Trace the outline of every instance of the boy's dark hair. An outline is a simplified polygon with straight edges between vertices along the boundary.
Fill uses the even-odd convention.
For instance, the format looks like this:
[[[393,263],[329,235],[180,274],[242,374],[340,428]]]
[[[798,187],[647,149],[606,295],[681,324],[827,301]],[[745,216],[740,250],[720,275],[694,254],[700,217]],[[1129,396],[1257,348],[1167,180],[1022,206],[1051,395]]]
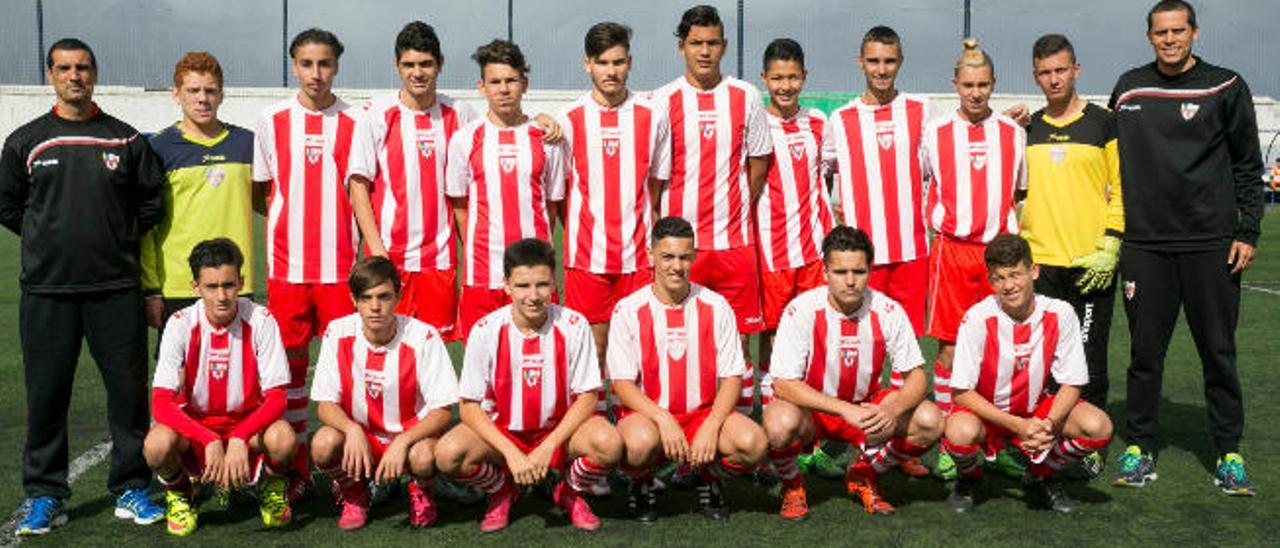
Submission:
[[[824,262],[830,259],[832,252],[855,252],[860,251],[864,253],[869,266],[874,258],[874,246],[867,234],[860,229],[844,225],[837,225],[822,240],[822,251]]]
[[[665,238],[683,238],[694,239],[694,232],[692,226],[686,219],[676,216],[668,216],[662,218],[655,222],[651,230],[651,245],[656,245],[657,242]]]
[[[762,70],[767,71],[771,62],[778,61],[793,61],[798,63],[803,71],[805,67],[804,53],[802,48],[799,43],[792,39],[788,38],[779,38],[770,42],[764,51],[763,58]]]
[[[684,12],[676,30],[675,35],[678,39],[683,40],[688,36],[691,28],[695,26],[706,27],[719,27],[722,39],[724,34],[724,26],[717,9],[709,5],[699,5],[688,9]]]
[[[401,291],[402,283],[399,272],[395,265],[390,259],[380,256],[364,257],[353,266],[348,278],[348,285],[352,296],[357,298],[370,289],[387,282],[391,283],[396,294]]]
[[[201,269],[208,268],[218,268],[228,265],[234,266],[239,273],[242,269],[244,260],[242,252],[234,242],[226,237],[200,241],[192,250],[188,258],[188,263],[191,270],[193,280],[198,280]]]
[[[898,46],[899,55],[901,58],[902,52],[901,39],[894,29],[890,27],[882,25],[871,27],[864,35],[860,44],[860,52],[865,51],[865,45],[870,42],[875,42],[886,45],[894,46]]]
[[[510,66],[519,72],[522,77],[526,77],[530,71],[530,67],[526,63],[525,58],[518,45],[511,41],[496,39],[489,43],[479,47],[471,57],[479,66],[482,78],[484,69],[488,64],[504,64]]]
[[[546,266],[554,272],[556,266],[555,251],[551,243],[535,238],[526,238],[513,243],[504,251],[503,264],[504,277],[509,277],[516,267]]]
[[[1021,264],[1029,266],[1033,264],[1030,246],[1023,238],[1015,234],[1004,233],[996,236],[987,246],[984,252],[984,261],[988,270],[1003,267],[1015,267]]]
[[[1191,4],[1183,0],[1159,0],[1149,11],[1147,15],[1147,31],[1150,32],[1153,21],[1153,16],[1157,13],[1176,11],[1186,11],[1189,25],[1193,30],[1198,28],[1195,9]]]
[[[97,70],[96,56],[93,51],[87,43],[77,38],[62,38],[53,43],[49,48],[46,54],[46,68],[53,69],[53,62],[52,55],[55,50],[69,51],[86,51],[89,55],[91,68]]]
[[[344,51],[344,46],[335,35],[331,32],[317,28],[309,28],[296,35],[289,46],[290,58],[296,58],[296,50],[301,47],[308,44],[317,44],[329,46],[331,49],[335,59],[340,59]]]
[[[435,59],[437,64],[443,64],[444,59],[442,54],[438,37],[433,27],[421,21],[412,21],[404,26],[397,36],[395,44],[395,55],[397,62],[405,51],[414,50],[432,55]]]
[[[595,58],[612,48],[621,45],[625,50],[630,51],[630,40],[633,32],[629,27],[615,22],[607,21],[595,24],[586,33],[584,41],[584,53],[589,58]]]
[[[1073,45],[1066,36],[1059,34],[1046,34],[1037,39],[1033,45],[1032,52],[1033,62],[1038,61],[1057,54],[1063,51],[1067,51],[1073,64],[1076,60],[1076,57]]]

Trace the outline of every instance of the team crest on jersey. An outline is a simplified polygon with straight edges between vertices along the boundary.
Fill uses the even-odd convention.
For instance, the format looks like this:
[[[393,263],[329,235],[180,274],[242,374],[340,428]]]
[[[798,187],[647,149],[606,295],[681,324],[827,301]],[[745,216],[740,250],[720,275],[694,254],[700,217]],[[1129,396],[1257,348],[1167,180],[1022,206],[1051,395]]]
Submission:
[[[795,160],[800,160],[804,157],[805,151],[805,147],[803,143],[793,143],[789,145],[790,152],[792,156]]]
[[[369,398],[376,400],[380,398],[384,389],[384,376],[382,371],[364,371],[364,381],[366,392]]]
[[[977,143],[970,143],[969,150],[970,159],[972,167],[977,170],[981,170],[984,169],[988,158],[988,150],[985,142],[979,142]]]
[[[1183,119],[1189,121],[1196,115],[1201,105],[1195,103],[1185,102],[1180,105],[1180,112]]]
[[[1123,282],[1123,290],[1124,296],[1126,300],[1132,300],[1136,295],[1136,282],[1129,280]]]
[[[220,381],[226,378],[230,360],[230,349],[220,349],[210,348],[207,350],[208,360],[208,367],[210,376],[214,379]]]
[[[212,167],[206,170],[205,177],[206,181],[210,186],[217,187],[221,185],[225,178],[225,170],[220,167]]]
[[[118,167],[120,158],[119,155],[108,152],[103,152],[101,156],[103,162],[106,168],[113,171]]]
[[[1026,370],[1030,362],[1030,354],[1022,354],[1015,356],[1014,365],[1015,371],[1022,371]]]
[[[875,125],[877,143],[881,149],[888,150],[893,146],[894,134],[895,129],[892,121],[878,121]]]
[[[686,329],[682,328],[668,328],[666,333],[667,337],[667,350],[670,358],[678,360],[684,357],[687,349]]]
[[[710,139],[714,138],[716,131],[716,124],[714,120],[701,121],[699,125],[701,135],[703,139]]]
[[[538,386],[542,378],[543,364],[543,357],[541,354],[525,355],[521,365],[521,375],[525,385],[532,388]]]
[[[618,139],[605,139],[603,143],[604,149],[606,155],[612,157],[616,155],[619,148],[620,144]]]
[[[1050,148],[1050,153],[1051,159],[1057,164],[1061,164],[1065,159],[1067,153],[1066,146],[1056,145]]]
[[[840,339],[840,349],[839,353],[841,360],[841,365],[846,368],[854,367],[859,354],[859,340],[857,336],[842,336]]]
[[[516,157],[512,156],[503,156],[499,158],[499,164],[502,171],[509,173],[515,169],[517,161]]]
[[[304,140],[304,148],[307,162],[314,165],[319,162],[323,155],[324,145],[324,137],[320,135],[307,135]]]

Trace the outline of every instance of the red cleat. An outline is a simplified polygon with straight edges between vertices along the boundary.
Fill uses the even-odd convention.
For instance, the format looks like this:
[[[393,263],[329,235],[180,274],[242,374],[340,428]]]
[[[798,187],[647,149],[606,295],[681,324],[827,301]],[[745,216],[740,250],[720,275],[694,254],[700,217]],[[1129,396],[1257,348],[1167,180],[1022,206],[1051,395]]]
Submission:
[[[782,485],[781,496],[781,508],[779,514],[781,518],[792,521],[799,521],[808,517],[809,510],[806,491],[803,482],[797,481],[792,485],[788,485],[785,481]]]
[[[928,477],[931,473],[929,469],[920,462],[918,458],[911,458],[899,464],[899,470],[905,475],[912,478],[923,478]]]
[[[341,493],[338,497],[338,502],[341,508],[338,523],[339,529],[346,531],[356,530],[366,525],[367,521],[367,515],[370,499],[370,490],[368,484],[362,482]]]
[[[574,527],[586,531],[593,531],[599,529],[601,523],[598,517],[594,514],[585,500],[580,493],[562,481],[557,487],[553,497],[555,501],[569,518]]]
[[[428,528],[437,521],[438,513],[428,489],[421,487],[419,481],[415,480],[410,482],[408,491],[410,504],[409,515],[409,522],[411,527],[420,528]]]

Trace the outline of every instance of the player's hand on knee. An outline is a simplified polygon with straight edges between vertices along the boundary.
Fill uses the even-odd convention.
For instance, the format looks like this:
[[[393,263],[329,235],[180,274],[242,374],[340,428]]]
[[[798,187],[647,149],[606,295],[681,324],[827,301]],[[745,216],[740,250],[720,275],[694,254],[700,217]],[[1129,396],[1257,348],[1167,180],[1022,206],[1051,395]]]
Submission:
[[[380,483],[387,484],[394,482],[404,474],[407,460],[407,444],[403,442],[398,438],[389,445],[380,462],[373,476],[375,480]]]
[[[711,463],[714,459],[717,452],[719,433],[718,429],[712,428],[710,422],[706,422],[697,432],[689,449],[689,454],[688,461],[694,466],[702,466]]]
[[[201,477],[201,481],[208,484],[218,485],[223,482],[224,465],[223,463],[225,452],[223,441],[219,439],[205,446],[205,468],[202,473]]]
[[[372,459],[369,443],[362,432],[357,435],[346,435],[344,443],[342,468],[346,473],[357,481],[371,478],[373,470],[371,465]]]
[[[228,441],[224,462],[224,471],[222,478],[225,487],[229,489],[238,488],[248,483],[251,473],[249,459],[249,450],[246,442],[241,439],[233,438]]]
[[[688,453],[689,447],[683,430],[675,419],[668,414],[658,421],[659,434],[665,455],[668,459],[674,462],[684,461],[688,459]]]

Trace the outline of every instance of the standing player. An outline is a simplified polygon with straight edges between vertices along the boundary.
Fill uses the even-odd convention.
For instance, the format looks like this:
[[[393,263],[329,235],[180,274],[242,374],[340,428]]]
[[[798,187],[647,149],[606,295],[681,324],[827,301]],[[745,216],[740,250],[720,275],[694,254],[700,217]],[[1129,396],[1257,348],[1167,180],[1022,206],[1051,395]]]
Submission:
[[[892,514],[895,508],[879,494],[878,475],[928,450],[942,434],[943,418],[936,405],[924,399],[928,380],[922,368],[923,360],[909,317],[896,301],[866,286],[872,271],[873,246],[866,234],[858,229],[840,225],[827,234],[822,243],[826,285],[801,294],[790,303],[782,319],[771,372],[776,396],[765,410],[764,426],[770,442],[769,456],[782,479],[782,518],[793,520],[803,519],[809,513],[803,481],[795,462],[802,448],[821,438],[833,438],[853,445],[861,450],[845,474],[846,487],[869,514]],[[881,369],[886,356],[905,381],[902,388],[881,389]]]
[[[167,533],[184,537],[194,532],[198,524],[190,477],[195,474],[203,482],[226,490],[256,483],[262,522],[269,527],[283,526],[292,519],[282,475],[291,463],[296,445],[293,428],[283,420],[289,373],[277,323],[264,307],[238,295],[245,281],[241,274],[245,259],[236,244],[226,237],[198,242],[189,254],[189,268],[193,278],[189,285],[198,297],[197,302],[172,314],[162,334],[152,392],[153,425],[145,440],[142,453],[166,490]]]
[[[959,328],[952,379],[956,402],[947,419],[943,447],[956,462],[960,477],[946,503],[955,512],[971,511],[982,475],[981,456],[990,459],[1005,446],[1016,447],[1031,459],[1029,488],[1047,506],[1057,512],[1072,512],[1074,507],[1055,475],[1085,455],[1109,444],[1113,426],[1104,411],[1078,397],[1088,379],[1079,321],[1069,303],[1034,293],[1033,286],[1039,274],[1027,242],[1015,234],[996,235],[984,251],[984,260],[994,295],[988,296],[968,310]],[[1047,390],[1053,383],[1058,386],[1056,395]]]
[[[436,440],[443,434],[451,419],[451,407],[457,400],[457,380],[440,334],[428,324],[396,313],[402,289],[396,265],[385,257],[366,257],[355,264],[347,283],[358,313],[332,321],[324,337],[311,392],[322,425],[312,439],[312,459],[331,478],[341,509],[337,527],[349,531],[366,525],[371,482],[389,484],[409,473],[410,526],[420,528],[432,525],[438,514],[429,487],[436,472],[435,457]]]
[[[670,176],[670,129],[665,113],[632,94],[626,86],[631,64],[629,28],[611,21],[595,24],[585,35],[583,69],[591,78],[593,90],[570,105],[557,120],[564,129],[570,169],[564,216],[565,306],[584,314],[591,324],[599,361],[603,365],[607,346],[608,320],[617,301],[652,282],[652,268],[644,257],[656,195]]]
[[[173,97],[182,110],[182,119],[151,137],[149,143],[159,157],[168,181],[165,190],[167,211],[159,225],[144,237],[141,249],[141,269],[149,324],[163,332],[163,325],[173,313],[192,305],[199,299],[191,296],[190,281],[183,276],[188,256],[197,243],[215,237],[228,237],[241,251],[247,264],[253,265],[252,189],[253,133],[243,128],[223,123],[217,116],[223,97],[223,72],[218,60],[208,52],[188,52],[175,65]],[[245,272],[241,291],[248,295],[253,291],[252,267]]]
[[[527,89],[529,68],[519,47],[510,41],[495,40],[477,49],[472,58],[481,68],[477,87],[486,98],[489,108],[487,114],[460,130],[449,146],[446,179],[446,193],[451,199],[457,226],[463,230],[463,254],[466,271],[459,306],[459,322],[462,338],[467,338],[472,324],[490,312],[510,302],[511,296],[504,291],[502,259],[507,246],[522,238],[535,238],[550,241],[559,203],[564,199],[564,172],[562,147],[546,143],[545,131],[523,113],[520,100]]]
[[[992,111],[988,103],[995,84],[994,68],[990,57],[979,47],[976,39],[965,39],[963,53],[956,63],[954,85],[960,99],[960,108],[929,123],[924,130],[923,152],[926,174],[930,180],[926,208],[927,221],[936,235],[929,265],[929,285],[930,309],[926,333],[939,341],[939,350],[934,367],[934,397],[939,407],[946,413],[951,404],[950,374],[957,329],[963,314],[969,307],[992,293],[983,264],[983,249],[997,234],[1018,232],[1014,206],[1014,191],[1025,188],[1025,167],[1023,162],[1025,131],[1010,118]],[[944,477],[954,477],[954,466],[945,455],[940,455],[938,473]]]
[[[622,439],[602,415],[593,415],[602,382],[589,324],[581,314],[549,302],[554,288],[555,250],[545,239],[519,239],[506,250],[503,259],[504,284],[512,302],[478,320],[469,336],[460,385],[460,423],[441,440],[437,455],[441,471],[458,481],[486,491],[489,505],[479,527],[483,533],[505,528],[520,487],[543,481],[551,469],[562,469],[564,480],[556,486],[553,497],[577,529],[595,530],[601,526],[582,494],[590,485],[601,482],[622,457]]]
[[[356,130],[349,171],[351,204],[369,255],[389,257],[402,273],[403,288],[398,311],[434,326],[446,340],[454,340],[457,309],[457,247],[453,214],[444,192],[448,144],[458,130],[478,117],[467,104],[436,92],[438,77],[445,64],[438,38],[432,26],[415,20],[402,28],[395,42],[395,67],[403,86],[396,93],[371,100]]]
[[[266,226],[268,281],[268,307],[279,323],[291,374],[286,419],[296,428],[299,444],[306,445],[308,403],[306,388],[309,343],[334,319],[352,313],[352,301],[342,280],[355,262],[357,235],[346,188],[348,162],[356,123],[353,109],[332,93],[332,85],[344,47],[331,32],[312,28],[297,35],[290,44],[293,71],[301,86],[295,97],[272,106],[263,112],[255,137],[254,180],[265,188],[270,197]],[[305,449],[295,452],[294,476],[290,481],[290,498],[295,501],[310,489],[310,469]]]
[[[660,215],[682,217],[689,221],[697,234],[698,262],[692,267],[692,280],[724,296],[734,308],[744,354],[748,354],[746,347],[747,335],[763,330],[757,254],[751,207],[764,185],[771,149],[768,128],[759,92],[752,85],[721,73],[720,62],[729,46],[716,8],[702,4],[685,11],[676,31],[678,49],[685,62],[685,74],[652,93],[656,104],[666,112],[671,124],[671,180],[661,194]]]
[[[1153,450],[1166,350],[1181,306],[1201,357],[1206,400],[1218,462],[1214,481],[1229,495],[1254,495],[1255,489],[1247,477],[1239,446],[1244,420],[1243,397],[1236,370],[1235,330],[1238,322],[1241,274],[1253,262],[1263,210],[1261,183],[1262,163],[1251,93],[1244,80],[1233,71],[1210,64],[1191,54],[1193,44],[1199,35],[1194,8],[1182,0],[1165,0],[1154,5],[1148,14],[1148,36],[1157,60],[1121,75],[1109,103],[1115,111],[1122,172],[1126,184],[1124,260],[1121,270],[1132,347],[1127,379],[1126,434],[1129,446],[1120,461],[1117,485],[1140,486],[1156,478]]]
[[[1027,196],[1020,218],[1022,234],[1030,246],[1034,262],[1041,267],[1035,286],[1037,293],[1069,302],[1081,321],[1081,333],[1090,380],[1081,390],[1081,398],[1100,408],[1105,408],[1108,390],[1107,353],[1115,293],[1113,279],[1124,229],[1124,215],[1113,114],[1078,97],[1075,86],[1080,70],[1072,44],[1064,35],[1050,34],[1037,39],[1032,49],[1034,78],[1046,97],[1047,107],[1031,115],[1027,133]],[[1080,461],[1083,474],[1091,479],[1100,473],[1104,462],[1100,453],[1092,453]]]
[[[761,427],[733,409],[737,401],[745,368],[741,345],[736,338],[734,313],[725,298],[690,280],[690,270],[696,259],[695,233],[689,222],[679,217],[664,217],[655,223],[650,239],[649,257],[654,271],[654,282],[623,299],[615,308],[609,331],[608,370],[614,392],[622,406],[617,429],[625,441],[626,455],[623,469],[631,479],[630,502],[633,513],[644,523],[657,519],[652,490],[653,466],[662,459],[685,463],[700,471],[699,500],[704,516],[718,520],[729,516],[722,485],[724,478],[753,471],[765,458],[766,440]]]
[[[0,153],[0,224],[21,238],[21,294],[19,322],[26,401],[26,438],[22,460],[22,482],[26,497],[19,509],[18,535],[44,534],[67,520],[63,502],[69,497],[67,417],[78,358],[85,339],[104,379],[112,444],[111,464],[107,484],[117,498],[115,515],[146,525],[163,519],[163,511],[146,496],[149,473],[140,451],[148,422],[146,387],[146,327],[139,284],[139,238],[162,218],[164,176],[154,156],[136,130],[100,110],[92,99],[97,73],[96,58],[86,43],[70,37],[51,44],[46,56],[46,77],[56,95],[53,109],[9,134]]]

